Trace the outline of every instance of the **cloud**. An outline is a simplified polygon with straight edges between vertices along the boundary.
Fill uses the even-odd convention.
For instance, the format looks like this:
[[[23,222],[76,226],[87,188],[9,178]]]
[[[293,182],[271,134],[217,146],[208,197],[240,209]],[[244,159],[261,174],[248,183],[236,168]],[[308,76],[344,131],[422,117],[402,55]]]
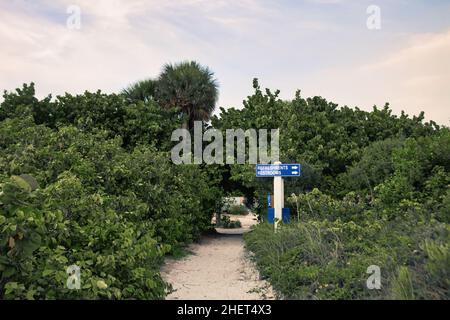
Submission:
[[[20,10],[12,11],[2,10],[0,22],[0,41],[7,44],[5,50],[0,51],[0,88],[11,89],[18,86],[23,82],[36,81],[40,93],[62,93],[66,91],[77,92],[88,90],[106,89],[108,91],[115,91],[126,85],[129,81],[157,73],[161,66],[161,61],[168,59],[163,47],[154,46],[142,40],[142,32],[133,32],[131,20],[132,15],[139,12],[138,5],[142,2],[136,1],[131,5],[126,1],[115,1],[115,6],[110,7],[106,1],[96,1],[94,6],[92,1],[81,1],[82,5],[82,28],[78,30],[69,30],[64,23],[56,23],[50,19],[36,15],[32,16]],[[158,32],[161,38],[166,37],[170,40],[170,30],[156,23],[149,32]],[[59,3],[61,12],[65,14],[66,7]]]
[[[410,115],[424,109],[428,117],[448,122],[450,96],[445,87],[449,81],[449,33],[432,33],[412,36],[410,42],[404,43],[405,34],[393,45],[393,36],[387,32],[368,37],[365,25],[366,11],[354,6],[346,7],[347,1],[313,0],[301,2],[278,2],[254,0],[231,1],[223,0],[166,0],[58,0],[14,0],[0,3],[0,89],[12,90],[25,82],[35,81],[39,96],[98,90],[116,92],[135,80],[156,76],[164,63],[192,59],[212,67],[220,84],[220,107],[240,106],[243,99],[252,92],[251,82],[253,77],[259,77],[262,85],[282,90],[283,97],[292,98],[295,89],[300,88],[307,95],[321,95],[339,103],[369,108],[374,104],[382,105],[388,100],[397,112],[404,107]],[[72,4],[79,5],[82,13],[82,30],[70,30],[66,27],[67,7]],[[322,6],[329,9],[320,10],[310,2],[339,2],[340,6]]]
[[[319,4],[334,4],[341,3],[344,1],[342,0],[306,0],[309,2]]]
[[[449,125],[450,117],[450,92],[449,88],[450,79],[450,30],[442,33],[413,35],[405,46],[395,51],[389,52],[370,63],[354,66],[348,65],[344,67],[331,68],[317,73],[311,80],[305,91],[308,93],[322,95],[338,103],[353,106],[359,106],[365,109],[369,109],[374,105],[382,106],[385,102],[389,102],[396,113],[400,113],[402,109],[411,114],[417,114],[423,110],[427,119],[432,119],[440,123]]]
[[[242,65],[262,46],[268,46],[267,41],[259,36],[261,23],[274,12],[271,7],[263,6],[259,0],[244,0],[239,2],[218,0],[214,1],[198,0],[174,1],[104,0],[95,1],[87,0],[63,0],[57,1],[41,0],[32,4],[27,1],[16,1],[12,3],[0,3],[0,42],[8,44],[0,53],[0,89],[13,90],[25,82],[36,81],[37,95],[42,97],[48,94],[78,93],[100,89],[106,92],[117,92],[135,80],[156,76],[164,63],[185,60],[197,60],[213,69],[221,85],[220,105],[238,105],[251,90],[251,74],[244,75]],[[82,26],[80,30],[70,30],[66,27],[67,7],[72,4],[80,5]]]
[[[62,93],[66,91],[79,92],[85,90],[105,89],[109,91],[116,91],[134,80],[156,75],[165,62],[203,58],[212,62],[207,53],[220,57],[224,51],[217,46],[222,42],[230,39],[265,10],[253,0],[244,0],[236,4],[226,1],[187,0],[180,3],[176,1],[104,0],[95,1],[87,0],[64,0],[58,1],[42,0],[32,6],[26,1],[16,1],[11,4],[4,3],[0,4],[0,41],[7,44],[0,52],[0,89],[12,89],[24,82],[36,81],[40,93]],[[81,6],[82,30],[70,30],[65,26],[66,10],[71,3]],[[49,12],[58,15],[58,19],[48,15]]]

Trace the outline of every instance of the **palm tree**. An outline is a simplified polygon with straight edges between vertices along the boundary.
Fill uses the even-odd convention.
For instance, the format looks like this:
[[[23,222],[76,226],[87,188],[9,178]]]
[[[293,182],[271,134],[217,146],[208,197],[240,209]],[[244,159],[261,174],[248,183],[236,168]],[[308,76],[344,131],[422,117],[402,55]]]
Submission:
[[[186,118],[183,128],[192,128],[195,120],[208,121],[215,107],[218,97],[218,85],[213,73],[208,67],[204,67],[194,61],[186,61],[174,65],[170,64],[165,65],[161,74],[158,78],[155,95],[159,103],[164,107],[170,108],[175,107],[179,108]]]
[[[135,83],[122,90],[122,94],[131,102],[144,101],[144,102],[152,100],[155,100],[155,93],[156,89],[157,81],[150,79],[145,79],[147,80],[142,80]]]

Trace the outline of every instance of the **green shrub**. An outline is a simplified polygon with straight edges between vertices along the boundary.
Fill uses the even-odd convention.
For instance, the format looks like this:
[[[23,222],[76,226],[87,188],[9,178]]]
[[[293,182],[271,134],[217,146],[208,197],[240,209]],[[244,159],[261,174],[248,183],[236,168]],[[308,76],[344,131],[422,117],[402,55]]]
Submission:
[[[236,215],[244,215],[248,214],[248,210],[246,206],[242,205],[233,205],[229,207],[228,212],[229,214]]]
[[[333,220],[312,218],[298,223],[284,224],[274,234],[273,226],[266,224],[258,225],[244,237],[247,248],[255,253],[254,257],[262,275],[267,278],[278,292],[284,297],[290,299],[385,299],[396,298],[447,299],[449,294],[448,272],[449,266],[447,245],[437,245],[423,239],[437,238],[444,243],[449,243],[449,233],[444,224],[436,222],[429,224],[417,223],[416,217],[409,217],[410,221],[401,220],[393,221],[363,221],[356,223],[352,221],[344,222],[339,219]],[[381,290],[369,290],[366,286],[366,281],[369,276],[366,271],[370,265],[377,265],[381,268],[382,286]]]
[[[218,225],[219,227],[229,229],[237,228],[241,228],[242,226],[240,221],[238,220],[233,220],[233,221],[227,216],[222,216],[220,221]]]
[[[109,131],[94,127],[88,130],[68,125],[55,128],[35,124],[34,116],[25,112],[22,118],[11,116],[0,122],[0,299],[100,299],[163,299],[167,288],[158,271],[164,256],[197,239],[201,233],[211,227],[210,217],[221,194],[214,181],[215,171],[211,168],[207,170],[198,166],[175,166],[170,160],[169,154],[150,145],[124,146],[122,137],[110,138]],[[68,267],[75,264],[81,268],[81,290],[69,290],[66,285]],[[108,97],[100,95],[96,97],[98,104],[109,104]]]

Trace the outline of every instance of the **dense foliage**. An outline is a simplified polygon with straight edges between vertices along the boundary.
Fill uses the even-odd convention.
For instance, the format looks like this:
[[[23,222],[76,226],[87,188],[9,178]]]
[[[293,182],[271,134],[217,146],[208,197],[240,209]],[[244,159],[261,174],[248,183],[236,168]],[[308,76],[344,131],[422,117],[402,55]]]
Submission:
[[[176,64],[166,64],[157,79],[148,79],[136,82],[123,90],[123,93],[129,101],[155,101],[164,108],[169,109],[177,107],[180,112],[180,117],[184,118],[183,122],[185,128],[194,128],[194,121],[208,121],[215,108],[218,97],[218,84],[213,73],[208,67],[200,65],[197,61],[187,61]]]
[[[272,179],[256,178],[253,165],[175,165],[170,161],[171,132],[186,123],[179,110],[160,105],[152,96],[157,91],[155,82],[147,81],[135,86],[123,94],[86,93],[36,99],[33,84],[5,94],[0,107],[0,299],[51,299],[58,298],[163,299],[167,288],[159,273],[160,264],[166,254],[173,254],[210,227],[211,213],[220,208],[223,192],[248,195],[248,204],[263,217],[267,210],[265,198],[272,189]],[[280,129],[280,160],[285,163],[302,163],[302,178],[285,180],[285,189],[292,214],[292,223],[281,226],[276,234],[268,224],[261,224],[245,237],[247,247],[255,253],[255,259],[262,273],[284,298],[330,299],[399,298],[406,299],[449,299],[450,245],[450,130],[433,122],[424,122],[424,116],[393,115],[388,106],[368,112],[356,108],[340,107],[320,97],[303,99],[299,91],[291,102],[278,99],[278,92],[263,91],[255,79],[255,93],[246,100],[242,109],[221,109],[221,115],[212,118],[211,126],[220,129]],[[82,290],[68,290],[66,269],[73,264],[81,268]],[[372,265],[381,267],[382,289],[369,290],[366,286],[367,268]]]
[[[180,125],[171,115],[176,112],[160,108],[151,101],[128,104],[122,95],[106,95],[99,92],[74,96],[67,94],[52,101],[49,97],[39,101],[34,95],[34,88],[31,84],[13,93],[6,93],[0,109],[0,221],[0,298],[8,299],[17,298],[74,298],[149,299],[164,297],[166,286],[159,274],[159,264],[165,254],[175,252],[181,246],[192,241],[210,226],[210,219],[220,193],[212,170],[194,166],[175,166],[168,155],[171,131]],[[82,290],[69,290],[66,286],[68,266],[75,264],[81,268]]]
[[[255,253],[255,258],[263,274],[285,298],[330,299],[401,298],[434,298],[446,299],[450,298],[450,240],[449,236],[450,208],[450,130],[433,122],[424,123],[422,115],[411,118],[404,114],[398,117],[392,114],[388,106],[370,112],[338,106],[319,97],[303,99],[298,92],[293,101],[283,101],[270,91],[262,92],[257,81],[254,82],[255,94],[246,99],[243,110],[227,109],[212,121],[216,127],[267,128],[280,128],[280,160],[284,163],[302,163],[302,178],[285,180],[285,194],[291,194],[288,204],[294,214],[292,223],[284,226],[275,234],[270,226],[262,224],[245,237],[248,248]],[[272,188],[272,179],[255,178],[253,166],[230,165],[230,179],[245,187],[244,191],[257,199],[255,206],[262,216],[266,213],[265,197]],[[366,286],[367,268],[372,265],[380,266],[382,281],[382,290],[369,290]]]

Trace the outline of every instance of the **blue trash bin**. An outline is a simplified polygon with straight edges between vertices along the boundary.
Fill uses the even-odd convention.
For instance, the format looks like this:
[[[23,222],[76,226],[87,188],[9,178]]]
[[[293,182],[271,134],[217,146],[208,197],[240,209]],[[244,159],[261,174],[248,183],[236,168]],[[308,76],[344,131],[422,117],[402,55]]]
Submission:
[[[290,208],[282,208],[282,222],[287,224],[288,223],[290,222]],[[267,219],[268,223],[272,224],[274,223],[275,213],[275,209],[273,208],[268,208],[268,212]]]
[[[290,208],[282,208],[282,222],[286,224],[288,224],[290,221]]]
[[[274,222],[275,213],[275,209],[273,208],[268,208],[268,212],[267,219],[268,223],[273,224]]]

